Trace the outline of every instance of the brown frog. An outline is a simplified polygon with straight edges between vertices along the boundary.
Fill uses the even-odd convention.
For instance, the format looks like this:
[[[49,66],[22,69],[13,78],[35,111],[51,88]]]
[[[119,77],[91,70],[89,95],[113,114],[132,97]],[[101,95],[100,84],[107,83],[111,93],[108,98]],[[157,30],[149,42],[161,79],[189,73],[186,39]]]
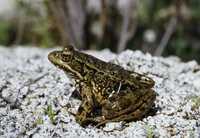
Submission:
[[[147,114],[154,104],[156,93],[151,89],[154,85],[154,81],[150,78],[144,75],[134,72],[123,69],[121,66],[111,63],[103,61],[92,56],[79,51],[74,49],[72,45],[68,45],[61,51],[54,51],[48,54],[48,58],[54,65],[61,69],[69,75],[73,79],[75,79],[75,85],[80,95],[82,102],[75,116],[77,122],[82,126],[87,125],[91,123],[99,126],[109,122],[138,120],[143,118]]]

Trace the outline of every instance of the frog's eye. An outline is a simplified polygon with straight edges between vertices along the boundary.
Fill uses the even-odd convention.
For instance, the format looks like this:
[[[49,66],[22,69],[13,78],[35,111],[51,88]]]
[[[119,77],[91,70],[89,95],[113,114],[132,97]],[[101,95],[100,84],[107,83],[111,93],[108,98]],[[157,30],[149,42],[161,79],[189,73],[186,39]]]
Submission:
[[[74,47],[71,45],[67,45],[69,46],[65,46],[63,49],[63,53],[72,53],[70,52],[74,51]]]

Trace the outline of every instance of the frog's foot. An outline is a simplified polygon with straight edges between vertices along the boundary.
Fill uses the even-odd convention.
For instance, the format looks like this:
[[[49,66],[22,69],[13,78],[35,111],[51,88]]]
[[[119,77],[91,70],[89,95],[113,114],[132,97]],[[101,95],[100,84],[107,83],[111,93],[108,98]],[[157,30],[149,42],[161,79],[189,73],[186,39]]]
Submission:
[[[89,123],[95,126],[96,127],[100,127],[99,126],[98,124],[101,124],[99,123],[106,121],[105,123],[102,123],[100,126],[104,124],[108,122],[107,121],[109,122],[109,121],[104,119],[106,118],[104,116],[101,116],[97,117],[88,117],[84,118],[84,121],[82,121],[82,124],[84,122],[84,124],[86,124],[86,121],[88,125]],[[97,126],[97,125],[98,125],[98,126]]]
[[[109,122],[113,122],[122,121],[122,120],[118,118],[110,119],[105,119],[105,117],[104,116],[101,116],[97,117],[93,117],[95,118],[90,117],[85,119],[85,121],[92,122],[94,125],[95,123],[95,128],[99,128],[100,126],[104,125]]]
[[[95,127],[98,128],[103,125],[110,122],[114,122],[127,121],[127,119],[131,120],[136,118],[131,114],[126,114],[128,115],[123,115],[112,119],[108,119],[100,121],[99,122],[96,126],[95,124]]]

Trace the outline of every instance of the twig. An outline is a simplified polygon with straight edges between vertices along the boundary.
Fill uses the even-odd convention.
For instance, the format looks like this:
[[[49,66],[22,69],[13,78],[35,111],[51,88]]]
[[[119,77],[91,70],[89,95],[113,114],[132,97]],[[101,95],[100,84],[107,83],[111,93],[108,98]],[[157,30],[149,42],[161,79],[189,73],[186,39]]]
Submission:
[[[177,17],[175,16],[176,17],[172,17],[169,22],[167,29],[163,37],[162,38],[160,43],[154,54],[156,56],[161,56],[168,43],[169,40],[174,31],[175,31],[177,23]]]
[[[134,33],[136,29],[136,23],[134,19],[136,17],[131,17],[133,12],[134,14],[136,11],[136,1],[134,0],[132,1],[128,1],[127,7],[122,9],[123,10],[122,13],[123,18],[122,23],[120,37],[119,37],[120,39],[118,44],[117,51],[118,53],[122,51],[126,48],[126,45],[128,41],[132,36],[133,38]]]
[[[61,2],[59,1],[49,1],[48,0],[47,5],[49,8],[51,16],[55,22],[56,24],[56,26],[59,32],[62,39],[62,42],[65,43],[69,41],[73,42],[72,41],[72,39],[69,35],[69,33],[68,28],[65,27],[68,27],[68,22],[69,22],[66,18],[65,20],[65,16],[66,16],[64,11],[62,7],[59,5],[63,5],[59,3]]]
[[[102,30],[105,30],[106,25],[108,21],[108,14],[107,16],[108,12],[108,8],[106,4],[106,1],[105,0],[101,0],[101,7],[102,11],[101,9],[100,19],[102,27]]]
[[[84,29],[85,21],[85,15],[86,17],[85,12],[83,7],[83,3],[82,5],[81,0],[70,0],[65,3],[67,3],[68,11],[68,16],[70,17],[66,17],[64,18],[69,18],[70,24],[72,26],[70,26],[74,37],[75,43],[78,47],[83,46]]]
[[[86,15],[85,11],[81,2],[81,0],[76,0],[70,1],[72,0],[67,1],[63,0],[59,0],[55,1],[48,1],[47,4],[52,15],[51,15],[56,23],[56,27],[57,27],[59,32],[61,36],[63,45],[65,45],[67,42],[71,44],[74,44],[80,48],[81,46],[82,48],[84,44],[83,41],[84,34],[83,36],[85,21]]]

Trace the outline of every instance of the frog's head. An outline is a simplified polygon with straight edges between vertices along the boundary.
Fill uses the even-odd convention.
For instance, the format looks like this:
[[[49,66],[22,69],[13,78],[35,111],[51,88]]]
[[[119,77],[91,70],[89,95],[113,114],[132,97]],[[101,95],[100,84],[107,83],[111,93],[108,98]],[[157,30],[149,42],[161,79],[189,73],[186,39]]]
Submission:
[[[54,65],[59,67],[60,68],[65,68],[65,65],[69,65],[71,62],[72,58],[74,54],[74,50],[75,51],[73,47],[74,46],[69,45],[65,47],[64,47],[62,51],[54,51],[50,53],[49,53],[48,57],[49,61],[51,61]]]

